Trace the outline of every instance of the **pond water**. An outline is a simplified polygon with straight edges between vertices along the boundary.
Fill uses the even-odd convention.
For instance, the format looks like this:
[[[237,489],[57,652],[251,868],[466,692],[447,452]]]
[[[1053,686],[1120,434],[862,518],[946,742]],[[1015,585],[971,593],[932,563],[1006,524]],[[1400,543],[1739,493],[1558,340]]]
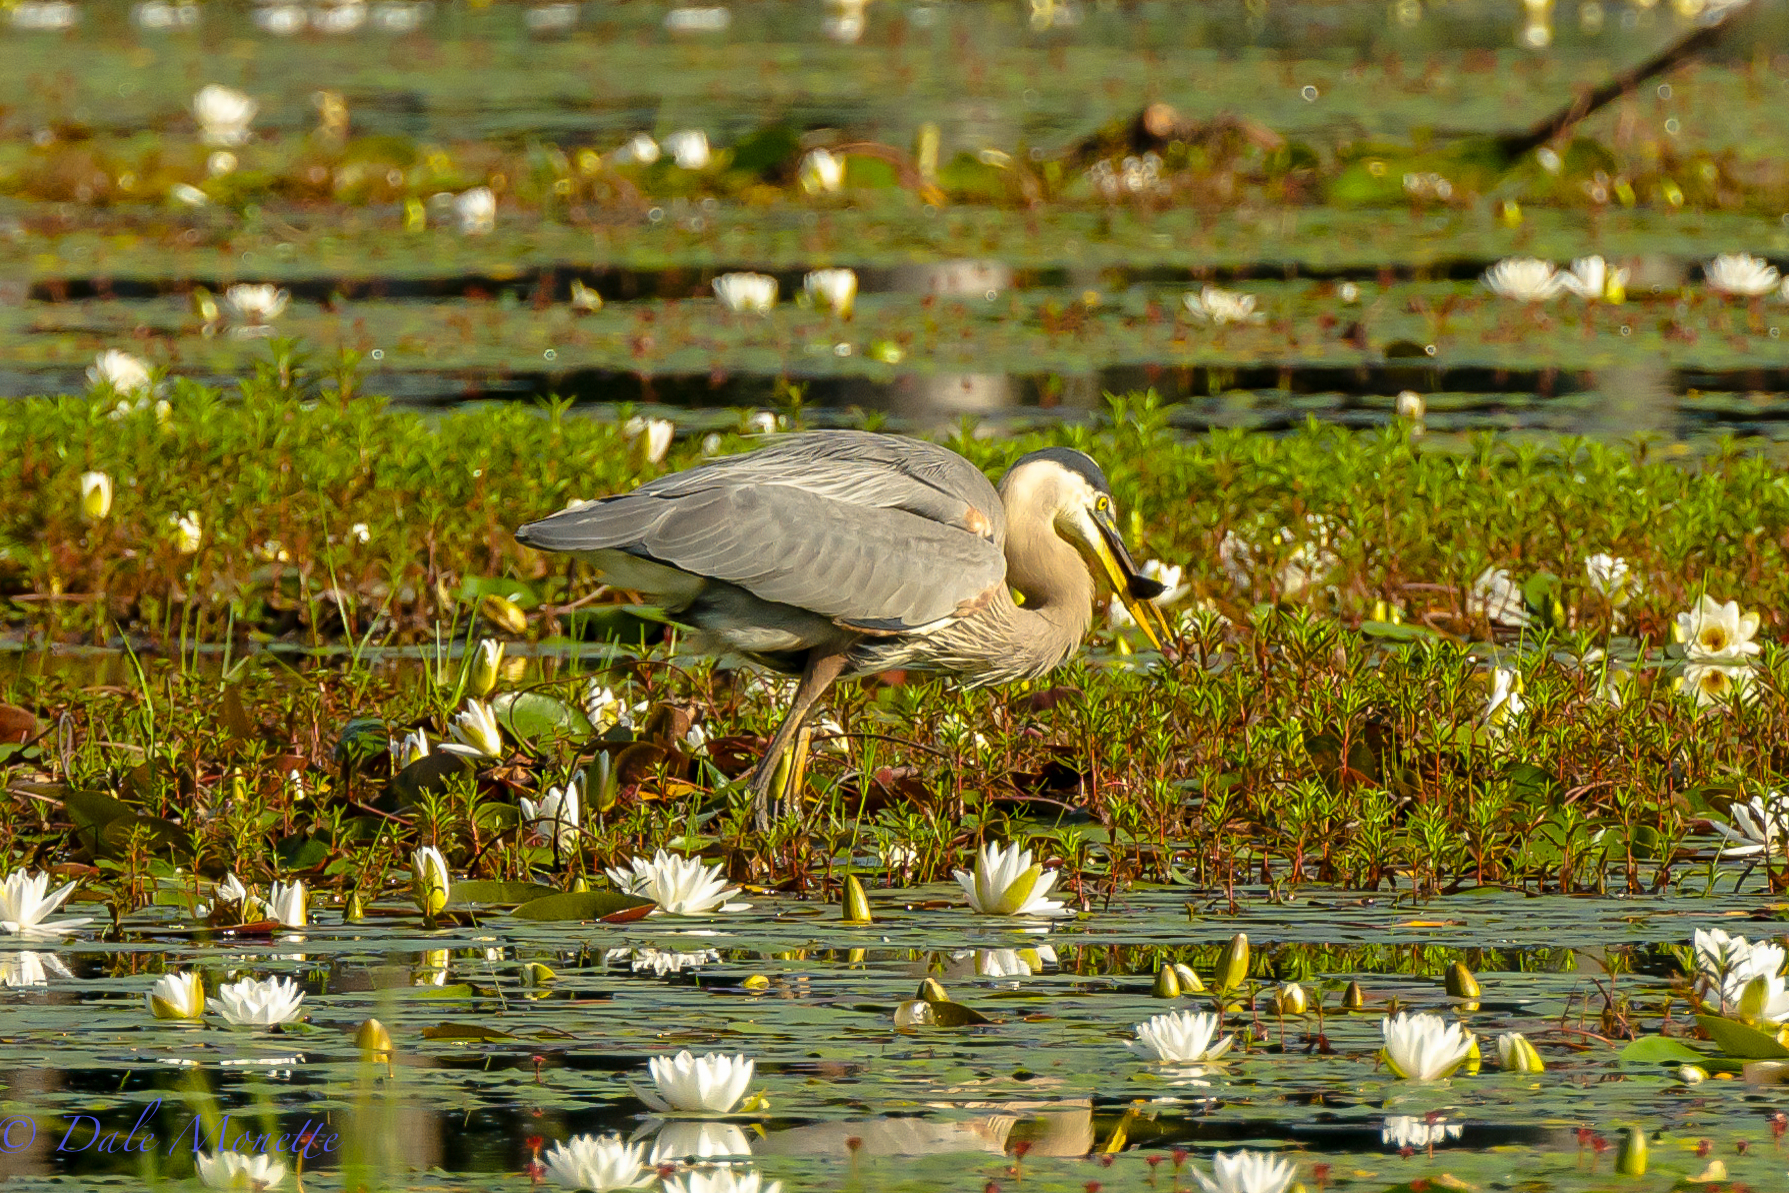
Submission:
[[[1307,1188],[1473,1187],[1577,1190],[1606,1187],[1620,1130],[1635,1123],[1660,1132],[1647,1188],[1703,1173],[1718,1159],[1737,1182],[1764,1189],[1783,1177],[1781,1098],[1769,1087],[1721,1076],[1689,1086],[1666,1063],[1622,1060],[1614,1024],[1684,1030],[1687,1012],[1669,983],[1692,928],[1716,925],[1768,934],[1758,894],[1586,900],[1477,891],[1436,901],[1306,891],[1287,904],[1243,888],[1236,909],[1169,889],[1135,889],[1054,928],[1008,928],[969,916],[954,886],[873,891],[873,925],[841,925],[837,909],[751,892],[751,909],[696,921],[655,917],[629,926],[530,925],[497,913],[449,930],[424,930],[411,912],[349,925],[325,909],[304,932],[194,939],[165,913],[131,916],[118,943],[78,940],[0,956],[7,1027],[0,1048],[9,1123],[32,1122],[7,1128],[4,1170],[24,1188],[75,1174],[91,1180],[190,1175],[194,1117],[204,1135],[227,1113],[257,1134],[323,1131],[302,1178],[310,1188],[520,1187],[531,1143],[608,1130],[651,1142],[654,1153],[754,1165],[794,1189],[848,1187],[981,1189],[987,1182],[1059,1189],[1188,1187],[1182,1167],[1242,1145],[1292,1156]],[[1237,930],[1250,934],[1257,977],[1225,1025],[1254,1036],[1221,1065],[1152,1066],[1125,1050],[1134,1025],[1168,1009],[1208,1007],[1211,997],[1152,998],[1154,970],[1178,960],[1211,979],[1219,948]],[[308,1022],[276,1033],[153,1021],[141,1001],[155,973],[179,967],[220,977],[288,975],[304,987]],[[648,1057],[684,1048],[749,1054],[770,1105],[763,1112],[704,1120],[655,1117],[632,1091]],[[1441,1082],[1395,1081],[1377,1061],[1380,1018],[1390,1004],[1460,1017],[1492,1053],[1481,1072]],[[991,1021],[983,1026],[895,1030],[893,1012],[928,976]],[[1546,1057],[1546,1074],[1499,1073],[1490,1041],[1510,1030],[1524,1031]],[[1280,1017],[1267,1002],[1274,975],[1302,981],[1327,1013]],[[369,1015],[389,1025],[396,1047],[390,1065],[363,1061],[352,1037]],[[1441,975],[1454,960],[1473,968],[1484,991],[1473,1007],[1445,995]],[[138,1127],[137,1151],[98,1154],[90,1120],[122,1137]],[[450,1023],[502,1036],[478,1040],[424,1039]],[[1357,980],[1367,1009],[1338,1012],[1341,987]],[[542,986],[524,981],[525,964],[546,964],[557,976]]]

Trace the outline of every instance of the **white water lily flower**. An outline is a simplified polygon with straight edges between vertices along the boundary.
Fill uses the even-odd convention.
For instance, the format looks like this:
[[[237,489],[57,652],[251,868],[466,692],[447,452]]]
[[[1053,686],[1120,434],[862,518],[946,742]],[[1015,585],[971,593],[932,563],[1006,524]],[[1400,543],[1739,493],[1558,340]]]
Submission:
[[[1021,848],[1016,842],[1004,847],[989,841],[979,852],[974,874],[960,870],[953,872],[975,912],[986,915],[1052,917],[1073,915],[1062,902],[1045,898],[1059,876],[1059,871],[1044,871],[1040,864],[1034,864],[1031,850]]]
[[[1569,270],[1558,275],[1560,285],[1563,289],[1591,302],[1604,301],[1619,303],[1625,298],[1625,287],[1631,272],[1624,268],[1611,268],[1599,254],[1575,259]]]
[[[1398,417],[1421,423],[1426,414],[1426,401],[1421,394],[1413,390],[1403,390],[1396,396],[1396,412]]]
[[[1698,929],[1693,933],[1692,948],[1696,969],[1694,984],[1695,995],[1704,1001],[1718,1003],[1721,1010],[1737,1008],[1748,985],[1756,978],[1775,979],[1778,994],[1782,988],[1781,975],[1788,955],[1781,945],[1768,941],[1750,942],[1745,937],[1718,929]]]
[[[1750,298],[1760,297],[1775,289],[1781,280],[1780,271],[1764,260],[1743,252],[1731,254],[1721,254],[1704,265],[1705,282],[1711,290],[1728,296]]]
[[[244,1154],[231,1151],[221,1151],[213,1155],[200,1152],[195,1154],[197,1174],[206,1187],[224,1189],[271,1190],[284,1182],[286,1167],[265,1153]]]
[[[308,922],[307,892],[302,881],[295,881],[288,885],[277,881],[272,884],[269,896],[270,915],[286,927],[305,927]]]
[[[675,433],[675,424],[669,420],[653,418],[649,419],[634,416],[623,425],[623,435],[630,440],[640,439],[643,443],[648,462],[656,464],[663,461],[673,441]]]
[[[0,954],[0,987],[17,988],[47,985],[49,972],[64,978],[73,976],[71,972],[55,953],[21,952]]]
[[[145,994],[146,1006],[156,1019],[199,1019],[204,1015],[206,1000],[202,979],[197,972],[178,972],[164,975]]]
[[[0,885],[0,929],[10,934],[31,937],[46,937],[64,934],[92,922],[90,918],[84,918],[44,923],[45,918],[57,910],[75,889],[76,884],[71,882],[46,895],[49,877],[44,871],[33,875],[22,869],[10,873]]]
[[[533,841],[540,844],[552,844],[560,853],[575,850],[578,842],[582,799],[583,775],[579,773],[563,787],[550,787],[539,803],[524,796],[519,801],[524,826]]]
[[[775,277],[752,272],[731,272],[716,277],[711,284],[717,299],[730,310],[759,313],[766,312],[773,308],[777,300],[778,286]]]
[[[664,139],[663,147],[670,152],[676,165],[680,168],[693,171],[705,169],[711,162],[711,148],[706,133],[698,129],[688,129],[671,133]]]
[[[777,415],[769,411],[756,411],[746,418],[744,428],[745,434],[763,435],[776,433],[782,425]]]
[[[1221,325],[1233,323],[1259,323],[1265,319],[1265,314],[1255,310],[1257,300],[1254,295],[1228,290],[1206,284],[1197,295],[1189,293],[1183,297],[1183,307],[1194,320]]]
[[[1136,1040],[1124,1042],[1126,1047],[1149,1060],[1184,1063],[1211,1062],[1223,1057],[1233,1047],[1235,1036],[1218,1037],[1222,1024],[1220,1015],[1206,1012],[1195,1013],[1182,1011],[1156,1015],[1135,1027]]]
[[[650,165],[656,162],[661,155],[661,149],[657,141],[645,133],[640,133],[631,138],[628,142],[611,154],[611,160],[619,164],[634,163],[642,165]]]
[[[842,188],[845,170],[845,159],[824,148],[817,148],[804,155],[799,167],[798,178],[800,186],[808,194],[836,193]]]
[[[1754,696],[1752,689],[1753,674],[1750,664],[1697,664],[1687,665],[1679,682],[1681,689],[1693,695],[1698,708],[1714,708],[1734,701],[1749,702]]]
[[[1527,611],[1522,589],[1515,583],[1508,569],[1487,567],[1474,581],[1465,606],[1469,615],[1483,615],[1494,624],[1515,627],[1531,625],[1532,618]]]
[[[1704,593],[1696,608],[1677,615],[1674,631],[1677,639],[1684,647],[1686,659],[1701,663],[1736,663],[1761,653],[1761,645],[1753,641],[1762,620],[1757,612],[1741,614],[1737,601],[1721,603]]]
[[[88,382],[93,386],[106,385],[123,397],[147,393],[152,386],[151,372],[147,364],[138,357],[120,350],[112,349],[99,353],[94,364],[87,369]]]
[[[726,1166],[709,1169],[694,1169],[680,1176],[667,1179],[663,1184],[664,1193],[781,1193],[781,1183],[777,1181],[764,1182],[758,1170]]]
[[[628,706],[612,689],[593,678],[585,688],[583,704],[586,715],[598,734],[602,734],[615,727],[630,729],[634,727]]]
[[[1463,1125],[1425,1117],[1407,1116],[1392,1116],[1385,1119],[1382,1125],[1382,1144],[1402,1149],[1423,1150],[1463,1136]]]
[[[496,196],[490,187],[479,186],[458,194],[453,200],[453,210],[459,221],[462,235],[485,235],[493,231],[497,208]]]
[[[673,855],[661,849],[649,860],[634,857],[625,868],[610,868],[605,871],[618,889],[625,893],[650,899],[657,905],[656,912],[671,915],[697,915],[720,911],[744,910],[749,904],[727,902],[728,897],[738,893],[739,888],[727,886],[719,864],[709,865],[694,857],[687,858]]]
[[[1522,302],[1544,302],[1553,298],[1565,288],[1565,284],[1552,263],[1534,258],[1518,257],[1501,260],[1487,270],[1482,279],[1484,285],[1499,296]]]
[[[224,304],[234,322],[244,327],[262,327],[283,313],[289,304],[290,296],[289,292],[272,284],[236,284],[227,288],[224,294]]]
[[[827,311],[842,318],[848,318],[852,315],[858,287],[858,278],[853,270],[845,268],[830,268],[808,272],[804,278],[804,291],[812,305],[817,309]]]
[[[1734,803],[1729,807],[1732,826],[1714,822],[1713,827],[1735,845],[1723,847],[1721,854],[1728,857],[1752,856],[1763,853],[1784,853],[1789,836],[1789,799],[1772,790],[1767,797],[1759,796],[1746,803]]]
[[[102,521],[109,513],[113,496],[113,484],[108,474],[98,471],[87,471],[79,477],[82,513],[90,521]]]
[[[217,885],[214,892],[215,904],[199,903],[195,909],[195,915],[200,919],[206,919],[210,917],[215,907],[234,903],[238,908],[239,922],[254,922],[262,917],[264,906],[261,901],[253,897],[238,877],[232,872],[227,875],[225,880]]]
[[[1508,668],[1495,668],[1492,672],[1492,687],[1481,715],[1482,723],[1493,728],[1506,728],[1525,712],[1525,703],[1521,695],[1523,686],[1520,673]]]
[[[429,756],[430,748],[426,733],[421,729],[415,729],[400,739],[388,739],[388,750],[390,754],[394,771],[403,769],[423,757]]]
[[[1585,562],[1587,577],[1593,589],[1606,599],[1612,607],[1618,609],[1627,605],[1639,587],[1629,564],[1625,559],[1605,553],[1597,553],[1588,557]]]
[[[1213,1175],[1209,1178],[1195,1168],[1192,1173],[1205,1193],[1284,1193],[1291,1185],[1296,1175],[1296,1168],[1291,1162],[1270,1154],[1244,1150],[1230,1153],[1215,1153],[1212,1158]]]
[[[196,553],[202,544],[203,537],[202,528],[196,511],[189,510],[184,514],[169,514],[169,525],[177,551],[182,555],[191,555]]]
[[[216,993],[216,1001],[223,1017],[234,1026],[271,1027],[295,1019],[306,996],[294,981],[287,978],[272,978],[260,981],[245,978],[234,983],[220,987]]]
[[[565,1188],[603,1193],[610,1190],[638,1188],[651,1183],[656,1177],[655,1169],[649,1168],[644,1144],[626,1144],[617,1133],[599,1137],[588,1135],[577,1136],[548,1150],[543,1157],[548,1177]]]
[[[672,1057],[654,1057],[648,1062],[654,1088],[633,1087],[637,1096],[654,1110],[666,1113],[693,1113],[728,1114],[744,1099],[755,1070],[755,1061],[741,1054],[710,1053],[699,1058],[684,1050]]]
[[[1466,1059],[1472,1046],[1472,1038],[1458,1022],[1450,1023],[1435,1015],[1423,1013],[1399,1013],[1396,1017],[1382,1019],[1383,1059],[1397,1076],[1411,1080],[1428,1081],[1448,1078]]]
[[[482,700],[469,699],[464,710],[455,716],[449,723],[449,731],[456,741],[440,746],[443,750],[472,757],[501,758],[505,753],[499,724],[491,706]]]
[[[206,144],[217,146],[238,146],[249,140],[249,126],[258,111],[258,104],[245,93],[217,84],[209,84],[201,89],[192,99],[192,112]]]

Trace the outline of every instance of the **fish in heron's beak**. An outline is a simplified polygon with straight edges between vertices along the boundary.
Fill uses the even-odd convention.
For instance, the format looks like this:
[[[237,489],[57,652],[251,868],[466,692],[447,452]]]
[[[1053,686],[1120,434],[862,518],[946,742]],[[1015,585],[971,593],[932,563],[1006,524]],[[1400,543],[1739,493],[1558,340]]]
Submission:
[[[1131,557],[1109,510],[1093,510],[1091,516],[1099,534],[1089,546],[1103,568],[1117,598],[1121,600],[1157,650],[1166,650],[1164,644],[1175,636],[1162,610],[1152,600],[1165,590],[1162,584],[1141,574]]]

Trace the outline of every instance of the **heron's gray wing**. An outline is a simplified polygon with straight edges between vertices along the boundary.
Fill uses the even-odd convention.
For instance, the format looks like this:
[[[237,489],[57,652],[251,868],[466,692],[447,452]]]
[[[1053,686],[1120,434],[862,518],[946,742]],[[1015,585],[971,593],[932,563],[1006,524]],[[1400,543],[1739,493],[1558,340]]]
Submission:
[[[715,483],[698,490],[668,494],[637,491],[565,511],[523,528],[517,537],[526,544],[548,550],[581,552],[620,550],[700,576],[737,585],[761,599],[808,610],[849,626],[875,632],[900,632],[969,613],[991,597],[1005,578],[1003,549],[981,535],[898,508],[859,504],[785,484]]]
[[[958,453],[924,440],[860,431],[821,431],[777,436],[757,451],[720,459],[649,482],[634,492],[675,497],[707,491],[721,485],[747,486],[769,484],[791,487],[859,506],[907,511],[930,521],[966,530],[1004,546],[1004,517],[997,491],[977,467]]]

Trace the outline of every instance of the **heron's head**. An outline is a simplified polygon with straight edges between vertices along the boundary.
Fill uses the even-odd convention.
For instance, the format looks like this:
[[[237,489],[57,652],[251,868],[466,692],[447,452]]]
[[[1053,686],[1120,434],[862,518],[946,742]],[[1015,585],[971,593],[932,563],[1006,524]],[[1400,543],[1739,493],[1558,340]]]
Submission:
[[[1073,546],[1105,578],[1158,649],[1169,632],[1165,617],[1151,601],[1163,591],[1163,585],[1139,572],[1118,529],[1116,503],[1102,469],[1089,455],[1070,448],[1050,448],[1028,454],[1016,462],[1001,481],[1000,489],[1008,514],[1009,534],[1019,518],[1046,522],[1055,534]]]

